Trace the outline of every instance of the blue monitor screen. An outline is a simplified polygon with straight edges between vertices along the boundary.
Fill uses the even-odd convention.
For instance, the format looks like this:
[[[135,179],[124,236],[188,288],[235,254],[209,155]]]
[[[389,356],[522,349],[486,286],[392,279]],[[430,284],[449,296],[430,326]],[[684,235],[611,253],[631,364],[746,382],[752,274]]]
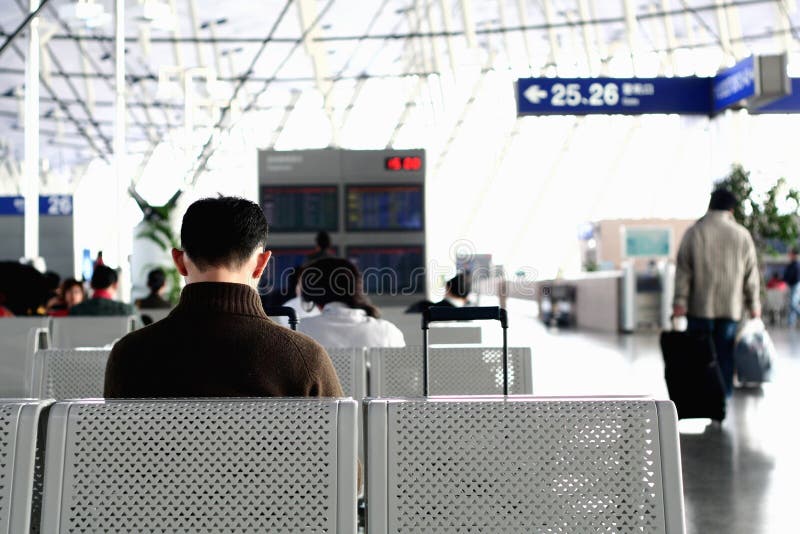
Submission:
[[[288,277],[291,269],[301,266],[306,263],[308,255],[315,251],[314,247],[299,248],[275,248],[271,249],[272,255],[263,274],[259,283],[259,289],[261,293],[265,293],[275,290],[288,290]]]
[[[347,231],[420,231],[424,229],[423,219],[424,215],[423,188],[421,184],[408,184],[404,185],[352,185],[347,187],[346,194]]]
[[[365,247],[348,247],[347,252],[347,258],[355,264],[362,272],[365,291],[370,294],[389,295],[401,294],[406,295],[422,293],[425,289],[424,251],[422,246],[401,246]]]
[[[319,186],[261,186],[261,205],[269,224],[270,232],[315,232],[320,230],[337,231],[339,214],[338,205],[338,187],[334,185],[323,185]]]

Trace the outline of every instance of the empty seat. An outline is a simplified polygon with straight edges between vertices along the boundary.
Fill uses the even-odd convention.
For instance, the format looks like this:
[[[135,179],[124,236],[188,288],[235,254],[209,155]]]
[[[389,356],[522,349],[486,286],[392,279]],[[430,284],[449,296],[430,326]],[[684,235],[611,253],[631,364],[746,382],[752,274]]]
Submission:
[[[5,398],[24,397],[28,396],[26,385],[27,365],[34,351],[47,346],[47,329],[50,321],[50,317],[13,317],[0,319],[0,397]]]
[[[135,329],[138,323],[138,319],[132,316],[112,316],[108,317],[73,317],[53,318],[51,328],[52,348],[66,349],[82,347],[101,347],[112,343]]]
[[[104,385],[105,371],[110,349],[49,349],[37,351],[34,357],[33,366],[31,395],[37,398],[57,399],[102,398]]]
[[[229,400],[80,401],[54,404],[48,426],[42,532],[135,532],[142,533],[189,532],[198,534],[230,532],[356,532],[356,404],[353,400],[317,399],[243,399]]]
[[[434,347],[429,350],[430,390],[431,395],[486,395],[503,393],[502,358],[502,349],[491,347]],[[369,371],[368,393],[369,397],[399,397],[423,395],[423,358],[422,347],[406,347],[402,348],[373,348],[368,351]],[[509,347],[509,393],[514,394],[532,394],[531,352],[529,347]]]
[[[37,432],[40,413],[50,402],[7,399],[0,401],[0,533],[7,534],[26,533],[30,531],[33,498],[37,443]]]
[[[372,534],[407,532],[435,532],[441,534],[466,532],[537,533],[639,532],[676,534],[685,532],[676,412],[671,402],[633,399],[544,399],[518,398],[383,400],[369,401],[367,415],[368,531]]]
[[[324,348],[331,358],[345,395],[360,401],[366,396],[366,356],[364,348]]]

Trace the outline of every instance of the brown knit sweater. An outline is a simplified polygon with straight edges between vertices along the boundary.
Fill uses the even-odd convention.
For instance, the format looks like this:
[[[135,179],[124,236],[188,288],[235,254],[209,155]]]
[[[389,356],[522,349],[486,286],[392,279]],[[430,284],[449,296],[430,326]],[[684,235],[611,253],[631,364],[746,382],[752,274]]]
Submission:
[[[311,338],[278,325],[266,316],[257,293],[250,286],[228,283],[193,283],[184,287],[179,305],[164,319],[124,337],[113,347],[106,370],[104,394],[106,398],[187,397],[343,397],[342,389],[330,358],[322,347]]]

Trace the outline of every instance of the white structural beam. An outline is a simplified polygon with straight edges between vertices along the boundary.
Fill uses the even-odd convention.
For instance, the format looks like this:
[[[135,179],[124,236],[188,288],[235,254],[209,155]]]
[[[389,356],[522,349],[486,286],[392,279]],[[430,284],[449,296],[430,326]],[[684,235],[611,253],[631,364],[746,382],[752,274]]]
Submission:
[[[440,0],[440,5],[442,13],[442,22],[444,30],[448,35],[446,39],[449,60],[451,70],[455,75],[457,68],[457,64],[454,39],[451,35],[453,27],[452,16],[450,10],[449,0]]]
[[[319,11],[315,0],[298,0],[297,4],[301,25],[301,30],[304,35],[304,47],[312,63],[316,86],[323,99],[323,105],[331,130],[331,146],[340,146],[340,133],[339,126],[333,116],[333,93],[332,89],[333,83],[329,78],[329,67],[326,49],[315,39],[320,35],[319,25],[315,23],[319,16]]]
[[[198,38],[198,31],[199,25],[198,21],[196,0],[187,0],[189,9],[189,17],[191,25],[191,36],[195,39],[195,43],[197,59],[197,66],[201,67],[205,67],[205,60],[201,44]]]
[[[735,59],[731,45],[731,40],[728,23],[727,15],[725,7],[725,0],[716,0],[716,12],[718,35],[721,47],[728,58]],[[724,64],[727,61],[723,60]]]
[[[533,61],[533,56],[530,44],[530,36],[528,30],[523,30],[521,35],[524,45],[527,63],[530,69],[532,69]],[[517,0],[517,8],[520,25],[524,28],[528,26],[527,8],[525,0]]]
[[[39,188],[40,184],[39,167],[40,160],[39,147],[39,82],[40,60],[39,17],[35,16],[30,22],[28,28],[28,51],[26,61],[26,82],[24,96],[25,105],[24,122],[25,154],[24,169],[24,202],[25,206],[24,221],[24,256],[31,259],[39,257]],[[30,0],[30,12],[35,12],[39,7],[39,0]]]
[[[625,17],[627,44],[628,46],[635,75],[637,74],[636,69],[637,63],[635,58],[640,51],[638,28],[638,21],[636,15],[636,7],[632,0],[622,0],[623,8]]]
[[[127,148],[126,143],[126,118],[127,114],[126,103],[125,34],[125,0],[116,0],[115,5],[115,112],[113,145],[114,151],[114,167],[116,182],[116,201],[117,213],[116,230],[117,252],[116,263],[123,271],[120,281],[120,297],[126,301],[130,299],[130,292],[132,277],[130,270],[130,255],[132,251],[132,231],[125,216],[130,180],[125,164]]]
[[[675,27],[672,15],[668,13],[670,6],[669,0],[661,0],[661,10],[665,13],[662,18],[664,27],[664,31],[666,43],[669,50],[668,54],[669,62],[671,66],[673,76],[676,70],[675,51],[678,46],[677,38],[675,32]]]
[[[600,64],[600,57],[598,53],[598,44],[594,35],[594,26],[584,22],[581,26],[583,42],[589,68],[591,76],[595,76],[599,74]],[[589,6],[589,0],[578,0],[578,5],[580,20],[585,21],[592,20],[592,17]]]
[[[176,18],[176,22],[171,31],[172,37],[177,40],[173,44],[173,52],[175,65],[180,69],[184,68],[183,52],[181,46],[177,41],[179,35],[179,24],[177,14],[178,14],[177,9],[176,0],[169,0],[172,13]]]
[[[546,23],[548,26],[548,38],[551,52],[550,61],[557,69],[560,56],[560,49],[557,35],[553,26],[555,24],[556,12],[552,0],[544,0],[543,4]]]
[[[464,33],[467,45],[468,48],[473,49],[477,48],[476,28],[472,14],[472,4],[471,0],[460,0],[461,10],[464,28]]]

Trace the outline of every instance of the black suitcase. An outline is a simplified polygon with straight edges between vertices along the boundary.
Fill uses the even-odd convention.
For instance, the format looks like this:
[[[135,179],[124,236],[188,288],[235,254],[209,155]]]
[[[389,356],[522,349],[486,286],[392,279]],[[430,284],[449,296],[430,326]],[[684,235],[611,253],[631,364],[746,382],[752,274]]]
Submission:
[[[499,307],[463,307],[459,308],[446,306],[432,306],[422,312],[423,346],[423,393],[425,397],[429,396],[429,357],[428,334],[430,323],[438,322],[489,320],[496,320],[500,322],[503,334],[502,362],[503,374],[503,395],[508,397],[508,354],[507,333],[508,323],[506,309]]]
[[[679,419],[696,418],[709,418],[721,422],[726,416],[726,400],[722,377],[718,364],[712,337],[704,333],[665,331],[661,333],[660,342],[665,368],[665,378],[670,398],[676,406]]]
[[[297,330],[298,321],[296,312],[294,308],[287,306],[263,306],[267,316],[272,317],[282,317],[284,316],[288,318],[288,322],[291,330]]]

